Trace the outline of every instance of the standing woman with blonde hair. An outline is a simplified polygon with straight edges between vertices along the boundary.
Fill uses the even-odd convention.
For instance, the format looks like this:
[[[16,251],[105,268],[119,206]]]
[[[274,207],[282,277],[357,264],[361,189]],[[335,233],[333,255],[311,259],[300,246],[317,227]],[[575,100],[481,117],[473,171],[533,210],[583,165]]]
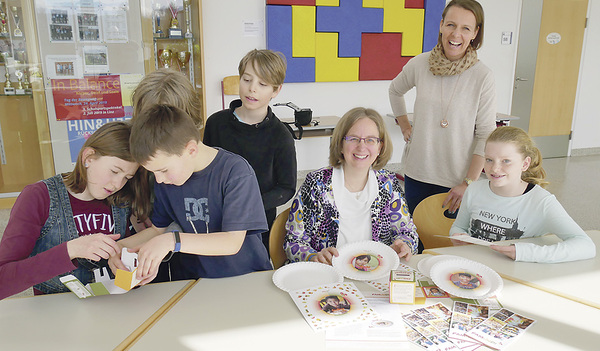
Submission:
[[[401,127],[407,150],[402,160],[405,177],[406,200],[412,214],[420,201],[431,195],[448,192],[444,203],[452,213],[458,209],[463,195],[469,184],[479,178],[483,165],[483,151],[486,138],[495,128],[496,105],[494,73],[477,58],[477,50],[482,46],[484,27],[484,14],[481,5],[476,0],[452,0],[443,11],[438,44],[433,50],[419,55],[409,61],[400,73],[391,83],[389,90],[390,101],[397,123]],[[412,125],[409,120],[404,95],[416,86],[416,97]]]
[[[587,259],[595,256],[595,246],[593,242],[581,228],[568,214],[553,195],[543,188],[547,183],[542,165],[542,155],[534,145],[530,137],[520,128],[505,126],[497,129],[489,136],[485,148],[485,163],[484,167],[488,180],[483,180],[473,183],[466,191],[457,217],[450,231],[450,236],[464,234],[488,241],[498,241],[540,236],[551,233],[556,235],[563,240],[556,244],[543,246],[530,243],[518,243],[511,245],[491,245],[491,248],[517,261],[552,263]]]
[[[291,206],[284,246],[288,259],[293,262],[312,261],[330,264],[333,257],[338,255],[337,247],[353,242],[368,240],[382,242],[395,250],[400,258],[404,258],[408,261],[416,251],[418,238],[415,227],[409,215],[404,201],[402,188],[394,173],[383,169],[392,155],[392,145],[381,116],[375,110],[358,107],[348,111],[337,124],[332,136],[330,147],[329,166],[309,173],[294,199]]]

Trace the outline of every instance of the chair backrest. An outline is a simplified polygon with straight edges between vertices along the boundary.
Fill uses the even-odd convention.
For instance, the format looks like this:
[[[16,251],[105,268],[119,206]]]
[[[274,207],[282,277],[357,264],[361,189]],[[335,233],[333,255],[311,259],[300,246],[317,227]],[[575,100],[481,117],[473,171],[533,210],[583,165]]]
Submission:
[[[224,110],[226,108],[225,101],[225,96],[228,95],[238,95],[239,93],[239,82],[240,78],[238,74],[234,76],[230,76],[224,77],[221,83],[222,98],[222,102],[223,108]]]
[[[289,207],[277,216],[273,223],[270,231],[269,242],[269,251],[270,255],[273,265],[274,269],[278,269],[284,264],[287,259],[287,257],[283,248],[284,239],[286,234],[286,230],[285,226],[289,215],[290,209]]]
[[[434,248],[452,246],[452,242],[448,239],[434,236],[439,235],[448,236],[451,227],[455,219],[445,216],[446,208],[442,208],[442,204],[448,193],[441,193],[426,198],[417,205],[413,214],[413,221],[417,227],[417,231],[425,249],[430,249]]]

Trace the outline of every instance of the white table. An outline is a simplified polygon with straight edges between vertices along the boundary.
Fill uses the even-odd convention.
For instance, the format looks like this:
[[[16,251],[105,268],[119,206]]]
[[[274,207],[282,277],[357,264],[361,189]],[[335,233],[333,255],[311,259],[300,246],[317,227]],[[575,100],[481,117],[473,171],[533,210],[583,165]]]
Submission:
[[[472,245],[462,246],[439,248],[425,250],[425,253],[454,255],[470,259],[485,264],[500,274],[503,278],[515,281],[584,304],[600,309],[600,254],[593,259],[555,264],[550,264],[515,262],[507,257],[484,246]],[[543,237],[523,239],[518,241],[531,242],[543,245],[553,244],[561,240],[552,234]],[[600,230],[585,231],[591,237],[600,252]]]
[[[7,299],[0,301],[0,350],[108,350],[119,349],[121,344],[143,332],[153,320],[160,317],[170,305],[196,281],[180,281],[167,283],[151,284],[120,295],[106,295],[79,300],[73,293],[66,293]]]
[[[261,350],[310,350],[332,350],[326,346],[324,332],[314,332],[305,321],[288,294],[275,287],[271,281],[273,272],[267,271],[231,278],[201,280],[133,345],[131,350]],[[498,300],[506,307],[538,321],[508,349],[510,350],[595,350],[600,344],[600,310],[524,285],[504,280],[505,286]],[[452,306],[450,299],[428,299],[427,305],[442,302],[448,307]],[[414,256],[410,264],[415,267],[418,260],[428,255]],[[423,350],[417,346],[407,343],[407,350]],[[401,308],[407,311],[422,305],[406,305]],[[373,345],[361,346],[361,350],[374,350]]]

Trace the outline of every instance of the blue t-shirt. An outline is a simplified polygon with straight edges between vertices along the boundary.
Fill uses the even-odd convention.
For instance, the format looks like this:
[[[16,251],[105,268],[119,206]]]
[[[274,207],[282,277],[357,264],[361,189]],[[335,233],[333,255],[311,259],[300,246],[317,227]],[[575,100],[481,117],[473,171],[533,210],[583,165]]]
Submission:
[[[262,243],[260,234],[268,229],[258,184],[253,169],[242,157],[217,147],[218,152],[214,160],[204,169],[195,173],[181,186],[166,184],[155,184],[155,200],[153,209],[152,222],[157,228],[165,228],[174,221],[179,224],[185,233],[194,233],[194,227],[199,235],[209,232],[247,230],[243,245],[237,254],[228,256],[205,256],[181,253],[174,255],[171,261],[171,272],[173,280],[226,277],[240,275],[252,272],[272,269],[266,249]]]

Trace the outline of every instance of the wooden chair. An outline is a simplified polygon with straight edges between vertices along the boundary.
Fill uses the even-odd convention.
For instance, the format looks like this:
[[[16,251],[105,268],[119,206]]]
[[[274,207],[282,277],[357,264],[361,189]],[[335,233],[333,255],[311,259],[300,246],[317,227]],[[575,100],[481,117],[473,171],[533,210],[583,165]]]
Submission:
[[[240,77],[237,75],[233,76],[230,76],[224,77],[221,83],[222,101],[222,105],[224,110],[226,108],[225,101],[225,96],[228,95],[238,95],[239,93],[239,83]]]
[[[447,216],[446,208],[442,208],[442,204],[448,193],[441,193],[429,197],[420,202],[415,209],[413,216],[413,221],[417,227],[417,231],[425,249],[430,249],[434,248],[452,246],[450,239],[433,236],[438,235],[448,236],[451,227],[455,219]]]
[[[278,215],[274,221],[270,231],[269,244],[269,251],[270,255],[273,265],[274,269],[277,269],[284,265],[287,258],[286,254],[283,248],[284,239],[286,234],[286,230],[285,226],[289,216],[290,208],[288,208],[282,212]]]

